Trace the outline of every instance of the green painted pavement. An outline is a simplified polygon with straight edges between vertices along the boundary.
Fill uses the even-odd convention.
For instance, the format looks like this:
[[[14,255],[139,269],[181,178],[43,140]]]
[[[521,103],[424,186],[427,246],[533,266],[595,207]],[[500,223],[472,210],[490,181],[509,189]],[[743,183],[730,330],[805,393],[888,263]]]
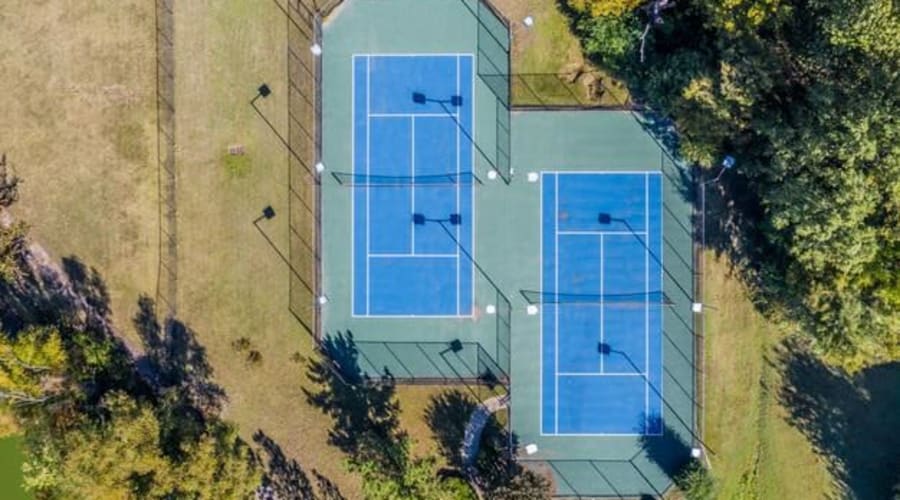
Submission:
[[[323,27],[322,159],[327,169],[322,182],[322,288],[329,301],[322,309],[322,333],[326,338],[352,333],[358,352],[354,361],[367,375],[376,377],[386,369],[401,378],[473,376],[493,361],[511,376],[511,426],[523,456],[525,444],[537,444],[538,453],[520,458],[553,474],[559,495],[658,495],[668,487],[671,475],[686,458],[692,441],[694,370],[691,302],[693,291],[690,179],[686,172],[672,161],[650,131],[653,127],[643,118],[626,111],[569,110],[513,111],[511,119],[511,165],[515,171],[509,186],[500,179],[488,181],[487,172],[496,161],[497,99],[483,79],[476,77],[474,90],[476,175],[485,183],[475,188],[474,257],[482,271],[475,274],[475,313],[472,318],[426,319],[352,318],[351,311],[351,189],[336,184],[327,171],[351,171],[351,56],[364,53],[478,53],[478,22],[462,0],[348,0],[332,14]],[[520,289],[540,289],[540,184],[528,182],[527,173],[545,170],[663,171],[664,288],[673,305],[665,310],[663,340],[664,377],[663,386],[665,433],[659,437],[619,436],[541,436],[539,431],[540,343],[539,315],[529,316]],[[505,296],[511,304],[509,340],[504,316],[485,313],[487,304],[501,304]],[[450,349],[452,340],[459,340],[461,349]]]

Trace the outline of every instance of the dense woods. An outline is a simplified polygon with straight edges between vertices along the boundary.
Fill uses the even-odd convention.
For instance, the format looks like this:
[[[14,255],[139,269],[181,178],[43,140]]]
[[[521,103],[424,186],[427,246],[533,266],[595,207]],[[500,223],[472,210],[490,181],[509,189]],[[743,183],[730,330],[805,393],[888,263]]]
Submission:
[[[900,6],[890,0],[655,0],[638,5],[622,0],[568,0],[573,26],[589,56],[627,81],[633,93],[648,109],[672,120],[678,132],[680,153],[688,160],[707,168],[707,178],[711,180],[725,154],[737,158],[736,167],[716,186],[731,204],[729,210],[709,214],[708,227],[719,226],[727,233],[718,249],[729,253],[744,268],[762,306],[775,316],[782,317],[809,335],[817,352],[831,363],[852,370],[900,357],[900,127],[896,118],[900,107]]]

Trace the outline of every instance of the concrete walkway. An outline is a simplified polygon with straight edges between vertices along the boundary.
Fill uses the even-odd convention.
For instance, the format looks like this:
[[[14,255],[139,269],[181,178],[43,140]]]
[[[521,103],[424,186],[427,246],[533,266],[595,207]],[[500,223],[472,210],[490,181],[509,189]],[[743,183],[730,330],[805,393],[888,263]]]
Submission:
[[[492,397],[480,404],[471,415],[465,431],[464,440],[461,448],[462,462],[464,468],[468,474],[474,473],[471,469],[478,454],[482,432],[490,416],[494,413],[508,407],[510,400],[509,394]]]

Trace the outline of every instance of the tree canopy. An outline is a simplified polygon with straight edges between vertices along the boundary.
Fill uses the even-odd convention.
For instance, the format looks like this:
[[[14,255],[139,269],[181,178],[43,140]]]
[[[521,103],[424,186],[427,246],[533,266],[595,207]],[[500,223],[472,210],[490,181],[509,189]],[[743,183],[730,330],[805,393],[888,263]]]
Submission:
[[[690,161],[714,170],[726,154],[736,157],[737,165],[719,188],[734,201],[741,225],[727,237],[744,245],[726,250],[737,254],[735,260],[753,271],[750,282],[764,303],[812,336],[818,353],[832,363],[851,370],[900,357],[900,137],[897,117],[900,107],[900,6],[890,0],[699,0],[671,3],[654,19],[649,13],[656,2],[612,16],[585,11],[578,0],[568,2],[576,10],[574,25],[590,58],[620,75],[650,111],[673,119],[679,133],[680,154]],[[648,26],[645,61],[641,63],[639,26]]]

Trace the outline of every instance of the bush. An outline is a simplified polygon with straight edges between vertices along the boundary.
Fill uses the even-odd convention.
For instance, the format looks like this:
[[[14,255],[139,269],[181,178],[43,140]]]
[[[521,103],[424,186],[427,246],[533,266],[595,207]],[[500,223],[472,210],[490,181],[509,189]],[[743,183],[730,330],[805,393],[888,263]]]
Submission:
[[[688,500],[710,500],[714,498],[714,485],[713,480],[708,471],[699,461],[692,460],[675,479],[676,484]]]
[[[231,343],[232,348],[237,352],[242,352],[246,351],[251,348],[251,341],[246,337],[240,337]]]

